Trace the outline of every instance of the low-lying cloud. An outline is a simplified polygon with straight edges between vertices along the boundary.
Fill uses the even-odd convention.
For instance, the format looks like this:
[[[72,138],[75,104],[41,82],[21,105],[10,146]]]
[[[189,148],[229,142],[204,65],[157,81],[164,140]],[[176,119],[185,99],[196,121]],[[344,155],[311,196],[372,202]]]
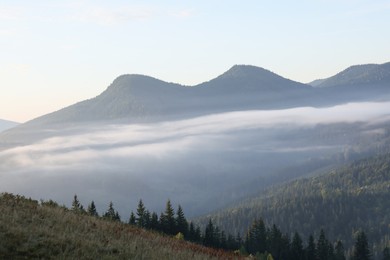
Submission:
[[[227,203],[246,193],[241,191],[236,194],[233,190],[246,182],[266,175],[281,167],[286,167],[290,164],[299,162],[317,154],[323,156],[336,151],[341,151],[352,142],[340,136],[332,136],[331,141],[317,140],[316,133],[319,125],[360,122],[361,132],[367,134],[384,134],[383,125],[379,130],[375,124],[390,121],[390,103],[355,103],[325,108],[298,108],[282,110],[230,112],[182,120],[146,124],[85,126],[73,134],[59,135],[29,144],[0,151],[0,191],[15,192],[39,198],[52,198],[68,204],[74,192],[82,199],[100,201],[100,206],[112,200],[117,202],[122,214],[126,214],[140,197],[151,204],[155,209],[169,198],[188,207],[191,214],[217,207],[218,205],[205,206],[211,198],[221,203]],[[233,193],[230,198],[215,199],[228,191]]]

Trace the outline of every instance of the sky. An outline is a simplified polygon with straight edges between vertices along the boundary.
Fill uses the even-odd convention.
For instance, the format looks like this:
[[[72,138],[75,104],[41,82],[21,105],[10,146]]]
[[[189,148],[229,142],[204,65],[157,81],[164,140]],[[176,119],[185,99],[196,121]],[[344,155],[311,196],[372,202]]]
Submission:
[[[386,0],[356,0],[242,1],[102,1],[96,0],[60,1],[40,0],[36,1],[2,0],[0,4],[0,119],[23,122],[98,95],[108,87],[118,75],[135,73],[149,75],[170,82],[193,85],[209,80],[223,73],[235,64],[250,64],[268,69],[284,77],[304,83],[331,76],[352,65],[370,63],[384,63],[390,61],[390,35],[387,28],[390,23],[390,2]]]

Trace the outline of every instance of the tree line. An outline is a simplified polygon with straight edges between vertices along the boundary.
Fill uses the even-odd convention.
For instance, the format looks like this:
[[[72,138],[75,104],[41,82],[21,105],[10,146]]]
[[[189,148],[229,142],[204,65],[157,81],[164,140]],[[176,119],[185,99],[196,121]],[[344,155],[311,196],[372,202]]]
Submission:
[[[141,198],[135,212],[131,211],[127,224],[142,228],[155,231],[209,247],[233,251],[242,255],[253,255],[256,259],[315,260],[344,260],[348,257],[352,260],[365,260],[372,259],[372,254],[366,234],[362,231],[358,233],[354,247],[353,252],[346,252],[343,243],[339,240],[333,243],[328,240],[322,228],[317,240],[311,234],[305,244],[301,235],[296,231],[292,237],[283,233],[275,224],[268,228],[261,218],[254,221],[248,229],[244,239],[239,234],[235,235],[227,234],[217,226],[209,219],[208,223],[202,232],[200,226],[188,221],[180,204],[175,212],[169,199],[165,206],[165,210],[158,215],[156,212],[150,212],[145,206]],[[111,221],[122,221],[119,213],[115,209],[111,201],[107,209],[100,217],[93,200],[85,210],[75,194],[71,209],[76,213],[98,217]],[[383,260],[390,260],[390,251],[387,246],[383,251]]]

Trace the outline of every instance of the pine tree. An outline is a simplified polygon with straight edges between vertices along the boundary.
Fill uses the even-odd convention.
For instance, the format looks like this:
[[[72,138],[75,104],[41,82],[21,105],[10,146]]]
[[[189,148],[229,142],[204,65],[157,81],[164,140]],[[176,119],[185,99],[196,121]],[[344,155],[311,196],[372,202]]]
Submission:
[[[109,208],[108,209],[103,215],[103,217],[109,220],[116,220],[117,216],[116,216],[117,214],[114,209],[112,200],[109,204]]]
[[[195,238],[195,227],[192,221],[191,223],[190,221],[189,228],[187,239],[190,241],[194,242],[196,241]]]
[[[145,209],[144,205],[142,201],[142,199],[140,199],[138,205],[136,213],[136,223],[139,227],[144,228],[146,223],[145,222]]]
[[[341,240],[337,241],[337,243],[335,247],[335,258],[333,259],[338,260],[346,260],[346,258],[344,252],[344,247],[341,241],[339,241]]]
[[[188,234],[188,223],[186,219],[183,211],[180,205],[179,204],[176,215],[177,216],[175,221],[176,221],[177,232],[181,232],[184,236],[186,238]]]
[[[215,245],[215,229],[211,219],[209,219],[209,221],[206,227],[204,235],[204,239],[203,244],[208,247],[214,247]]]
[[[371,253],[369,247],[367,238],[364,232],[362,231],[363,232],[359,232],[354,248],[353,257],[354,260],[367,260],[371,259]]]
[[[81,213],[85,212],[84,208],[83,207],[80,203],[78,199],[76,194],[75,193],[74,198],[72,203],[72,207],[71,210],[77,213]]]
[[[310,234],[308,241],[308,245],[305,251],[306,251],[306,260],[311,260],[316,259],[317,251],[316,253],[316,248],[314,240],[314,237],[311,235]]]
[[[159,225],[159,221],[158,216],[156,212],[153,212],[151,216],[150,223],[150,229],[154,230],[158,230],[160,229]]]
[[[96,209],[96,207],[94,201],[92,201],[88,206],[87,211],[88,215],[96,217],[98,217],[98,213]]]
[[[248,246],[247,250],[248,252],[253,254],[257,253],[257,252],[262,254],[263,253],[267,250],[267,233],[265,225],[263,220],[259,219],[254,221],[249,231],[248,236],[249,241],[247,242]]]
[[[164,213],[162,213],[160,219],[162,230],[165,233],[171,235],[173,235],[177,233],[176,230],[176,222],[174,216],[174,210],[172,207],[170,200],[168,200],[166,204],[166,208]]]
[[[269,241],[268,243],[270,252],[272,256],[276,259],[281,259],[280,257],[284,246],[283,239],[281,231],[277,228],[275,224],[274,224],[271,229],[270,233],[269,234]]]
[[[290,259],[293,260],[303,260],[304,258],[304,252],[303,247],[302,240],[298,233],[296,231],[295,233],[292,240],[291,247],[291,254]]]
[[[136,225],[136,218],[134,212],[132,211],[130,215],[129,222],[130,225]]]
[[[329,257],[329,243],[327,239],[326,238],[325,233],[323,229],[321,229],[319,237],[317,243],[317,259],[322,260],[327,260]]]

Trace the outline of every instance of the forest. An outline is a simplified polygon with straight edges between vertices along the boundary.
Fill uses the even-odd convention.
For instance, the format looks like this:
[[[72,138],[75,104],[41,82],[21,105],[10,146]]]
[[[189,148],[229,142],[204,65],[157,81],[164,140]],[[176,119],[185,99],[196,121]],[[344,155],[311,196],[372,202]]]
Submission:
[[[348,253],[352,251],[354,242],[361,229],[365,231],[371,243],[373,251],[376,256],[380,255],[384,248],[390,244],[390,193],[390,154],[386,154],[360,160],[322,175],[299,179],[269,189],[252,198],[226,209],[215,212],[196,220],[203,226],[207,224],[210,218],[225,231],[233,233],[245,233],[247,229],[255,219],[263,218],[266,223],[271,224],[275,223],[283,232],[293,236],[294,232],[299,232],[304,238],[308,238],[311,234],[319,236],[321,229],[325,230],[331,241],[341,240]]]
[[[150,212],[145,206],[141,198],[135,213],[131,211],[127,224],[154,231],[170,236],[174,236],[176,239],[185,240],[208,247],[230,251],[243,256],[251,255],[257,259],[264,259],[307,260],[311,259],[324,260],[365,259],[372,259],[373,255],[368,239],[364,231],[360,230],[356,232],[356,238],[353,246],[351,250],[345,250],[342,240],[330,241],[326,236],[325,230],[321,229],[317,240],[311,233],[305,243],[302,239],[302,235],[296,232],[292,235],[283,232],[274,224],[271,226],[266,226],[262,218],[254,220],[245,233],[243,238],[238,232],[235,236],[219,228],[210,218],[203,232],[199,226],[187,220],[184,212],[180,204],[175,212],[170,200],[167,201],[165,211],[159,215],[155,212]],[[100,217],[93,200],[85,210],[75,194],[70,211],[79,214],[83,214],[104,219],[108,221],[121,221],[119,214],[114,208],[113,202],[110,202],[108,208]],[[390,260],[389,248],[385,247],[382,252],[383,260]],[[41,202],[44,204],[57,204],[50,200],[49,202]]]

